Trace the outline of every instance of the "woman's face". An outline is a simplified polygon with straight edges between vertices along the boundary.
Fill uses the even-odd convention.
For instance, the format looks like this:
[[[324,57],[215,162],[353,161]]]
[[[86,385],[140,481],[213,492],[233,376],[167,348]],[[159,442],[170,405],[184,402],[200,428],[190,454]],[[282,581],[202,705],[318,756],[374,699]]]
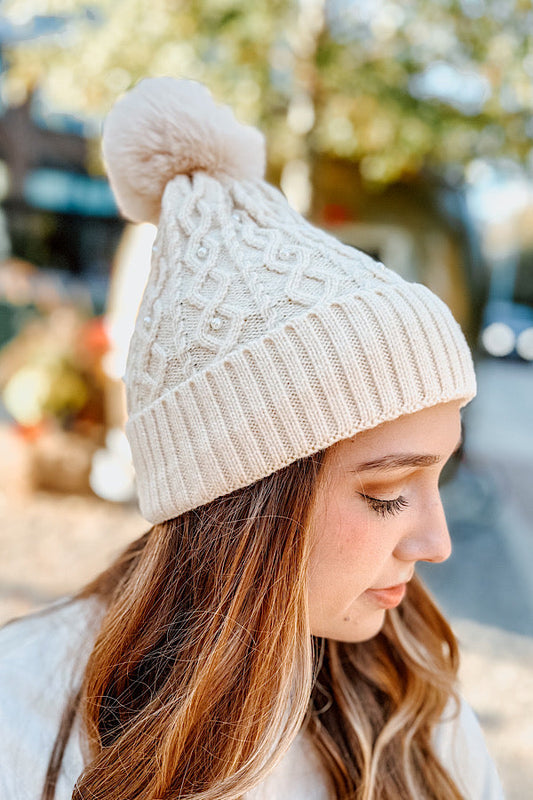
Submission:
[[[309,584],[311,634],[341,641],[356,642],[371,638],[381,630],[386,609],[397,606],[403,598],[407,582],[412,578],[417,561],[442,562],[450,556],[451,544],[438,487],[439,476],[446,462],[458,447],[461,433],[460,404],[454,401],[416,412],[359,434],[330,447],[326,454],[310,519],[312,543]]]

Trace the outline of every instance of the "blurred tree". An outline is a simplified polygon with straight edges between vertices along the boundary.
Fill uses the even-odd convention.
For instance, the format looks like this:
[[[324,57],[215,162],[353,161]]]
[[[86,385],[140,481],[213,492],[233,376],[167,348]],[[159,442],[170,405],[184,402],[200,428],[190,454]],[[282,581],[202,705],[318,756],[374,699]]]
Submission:
[[[316,148],[360,161],[362,176],[369,182],[387,183],[420,170],[424,165],[466,164],[475,158],[499,158],[506,156],[523,163],[530,157],[533,140],[533,6],[530,0],[408,0],[404,2],[346,2],[335,0],[329,4],[328,28],[317,54],[321,85],[318,101],[319,119],[313,134]]]
[[[363,181],[378,188],[430,168],[438,171],[453,164],[458,170],[476,158],[508,157],[527,164],[533,151],[533,6],[530,0],[256,0],[133,0],[93,0],[89,9],[86,0],[3,0],[3,16],[13,25],[26,23],[30,13],[68,16],[70,23],[58,36],[6,48],[8,68],[4,76],[4,97],[19,102],[37,85],[51,108],[101,117],[119,94],[145,75],[171,74],[203,80],[216,96],[231,104],[241,120],[260,125],[268,134],[270,162],[275,167],[317,155],[340,157],[359,162]]]

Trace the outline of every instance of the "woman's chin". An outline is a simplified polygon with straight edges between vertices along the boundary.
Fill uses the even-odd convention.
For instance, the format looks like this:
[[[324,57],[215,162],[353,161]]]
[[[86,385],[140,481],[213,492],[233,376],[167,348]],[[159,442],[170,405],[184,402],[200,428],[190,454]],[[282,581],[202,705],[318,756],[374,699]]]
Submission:
[[[333,624],[318,627],[316,634],[312,626],[312,633],[316,636],[330,639],[341,642],[352,643],[364,642],[371,639],[381,631],[385,620],[385,609],[377,609],[370,613],[366,613],[350,616],[346,615],[338,620]]]

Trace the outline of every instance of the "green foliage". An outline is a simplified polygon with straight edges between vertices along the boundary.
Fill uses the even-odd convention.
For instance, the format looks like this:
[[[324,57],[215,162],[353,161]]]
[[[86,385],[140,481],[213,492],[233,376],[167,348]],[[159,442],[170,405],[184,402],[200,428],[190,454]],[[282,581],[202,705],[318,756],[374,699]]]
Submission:
[[[342,5],[342,20],[332,13],[329,27],[321,42],[317,57],[321,75],[319,124],[314,132],[317,150],[361,160],[362,174],[369,180],[386,183],[418,169],[422,166],[456,162],[464,164],[477,157],[493,158],[507,156],[523,162],[528,158],[532,147],[533,95],[532,79],[533,9],[531,3],[510,0],[506,2],[410,0],[400,3],[375,3],[367,17],[348,13],[364,4],[351,3]],[[447,65],[447,76],[479,96],[467,104],[458,93],[455,99],[425,96],[415,88],[420,75],[437,65]]]
[[[119,94],[147,75],[187,76],[205,82],[217,97],[232,105],[241,120],[260,125],[268,133],[271,163],[280,164],[303,153],[341,157],[359,161],[363,178],[370,184],[384,185],[428,167],[437,168],[450,163],[464,165],[476,157],[509,157],[524,163],[530,158],[533,132],[533,7],[530,0],[383,0],[331,0],[322,7],[325,25],[316,27],[312,46],[305,46],[306,18],[321,5],[314,0],[253,0],[135,0],[93,0],[91,15],[82,0],[42,0],[38,13],[73,15],[67,32],[54,40],[36,40],[10,48],[6,90],[8,97],[22,97],[29,87],[40,86],[53,107],[101,117]],[[314,107],[314,124],[304,130],[290,123],[291,99],[303,92]],[[440,68],[440,92],[449,82],[454,90],[437,98],[423,92],[420,76]],[[27,12],[27,0],[5,0],[3,13],[15,22]]]

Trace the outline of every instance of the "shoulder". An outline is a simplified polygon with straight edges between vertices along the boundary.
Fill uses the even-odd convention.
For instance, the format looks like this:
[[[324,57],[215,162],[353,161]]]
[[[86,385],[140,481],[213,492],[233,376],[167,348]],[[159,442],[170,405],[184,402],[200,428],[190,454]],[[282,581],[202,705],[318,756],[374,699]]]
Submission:
[[[435,732],[435,747],[442,762],[468,800],[503,800],[504,795],[495,765],[489,753],[477,718],[471,707],[461,698],[458,706],[454,701],[449,703]]]
[[[13,659],[21,658],[24,653],[32,651],[36,647],[40,649],[45,641],[64,642],[65,648],[68,649],[68,642],[82,638],[93,630],[95,621],[100,618],[99,605],[95,600],[73,600],[66,598],[54,603],[37,612],[12,620],[0,628],[0,639],[1,647],[0,666],[5,666]],[[51,648],[45,648],[47,661],[57,658]]]
[[[308,734],[302,729],[286,753],[273,770],[258,787],[245,795],[245,800],[273,800],[290,798],[292,800],[328,800],[331,796],[328,777],[325,773],[315,748]]]
[[[52,709],[56,705],[51,700],[51,690],[68,691],[71,682],[78,677],[77,670],[87,656],[94,638],[101,614],[99,605],[93,600],[74,601],[62,600],[36,613],[14,620],[0,629],[0,705],[1,711],[19,701],[39,709]]]
[[[0,787],[10,800],[36,800],[40,795],[48,761],[59,727],[62,715],[71,693],[76,689],[93,641],[101,612],[94,600],[88,601],[62,601],[42,611],[11,622],[0,630]],[[72,741],[69,745],[66,769],[71,771],[75,780],[82,768],[82,760],[78,742]]]

